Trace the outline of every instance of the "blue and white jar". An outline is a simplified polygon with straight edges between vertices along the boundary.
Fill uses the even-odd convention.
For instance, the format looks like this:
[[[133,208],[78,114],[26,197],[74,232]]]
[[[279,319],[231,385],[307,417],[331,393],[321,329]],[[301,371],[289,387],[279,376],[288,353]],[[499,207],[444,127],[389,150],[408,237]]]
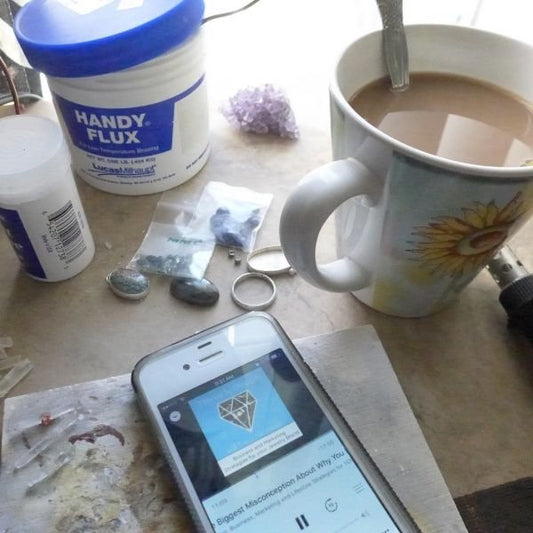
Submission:
[[[15,21],[15,32],[30,64],[47,75],[55,106],[70,147],[75,172],[93,187],[116,194],[135,195],[155,193],[172,188],[191,178],[203,167],[208,157],[208,110],[204,66],[204,52],[201,26],[204,9],[203,0],[33,0],[20,10]]]

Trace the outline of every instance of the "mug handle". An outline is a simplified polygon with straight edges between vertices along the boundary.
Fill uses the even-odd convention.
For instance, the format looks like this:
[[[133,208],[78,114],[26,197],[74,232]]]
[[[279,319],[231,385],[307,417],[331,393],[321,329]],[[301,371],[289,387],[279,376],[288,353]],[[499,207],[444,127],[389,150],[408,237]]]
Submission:
[[[280,237],[283,250],[288,261],[304,279],[313,285],[334,292],[345,292],[359,290],[369,285],[370,279],[369,273],[352,259],[348,257],[343,257],[329,263],[317,264],[315,253],[318,236],[323,225],[336,208],[350,198],[362,195],[367,196],[371,204],[375,202],[381,190],[380,180],[368,170],[366,166],[354,159],[349,158],[328,163],[308,173],[290,194],[283,208],[280,220]]]

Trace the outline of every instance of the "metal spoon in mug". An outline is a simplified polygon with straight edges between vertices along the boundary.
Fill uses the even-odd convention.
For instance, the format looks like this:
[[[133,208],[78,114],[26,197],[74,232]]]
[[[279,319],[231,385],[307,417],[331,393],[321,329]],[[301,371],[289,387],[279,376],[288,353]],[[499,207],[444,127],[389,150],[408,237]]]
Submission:
[[[409,70],[407,45],[403,23],[402,0],[377,0],[377,2],[383,26],[383,43],[385,58],[393,90],[398,91],[407,89],[409,85]]]

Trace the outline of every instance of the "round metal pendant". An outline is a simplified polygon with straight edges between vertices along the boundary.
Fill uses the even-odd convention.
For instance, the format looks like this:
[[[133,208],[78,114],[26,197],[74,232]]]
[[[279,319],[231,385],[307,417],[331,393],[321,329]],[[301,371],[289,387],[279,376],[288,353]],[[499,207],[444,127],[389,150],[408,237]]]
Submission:
[[[274,245],[258,249],[250,253],[247,258],[247,269],[252,272],[257,272],[269,275],[275,275],[287,273],[293,276],[296,272],[289,264],[283,252],[282,247],[278,245]]]

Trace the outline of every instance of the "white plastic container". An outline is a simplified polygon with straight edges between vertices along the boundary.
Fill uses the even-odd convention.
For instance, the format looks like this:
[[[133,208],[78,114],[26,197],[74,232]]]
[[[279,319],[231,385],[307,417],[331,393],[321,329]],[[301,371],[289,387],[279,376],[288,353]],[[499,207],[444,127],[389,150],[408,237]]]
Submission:
[[[111,193],[133,195],[156,193],[176,186],[191,178],[203,167],[209,155],[207,93],[204,78],[204,52],[201,24],[204,7],[202,0],[119,1],[97,0],[34,0],[22,8],[15,19],[15,33],[31,65],[47,75],[57,112],[68,140],[76,173],[94,187]]]
[[[33,278],[44,281],[61,281],[74,276],[88,266],[94,256],[95,248],[71,169],[71,161],[69,151],[60,127],[56,122],[40,116],[16,115],[0,119],[0,220],[25,271]]]

